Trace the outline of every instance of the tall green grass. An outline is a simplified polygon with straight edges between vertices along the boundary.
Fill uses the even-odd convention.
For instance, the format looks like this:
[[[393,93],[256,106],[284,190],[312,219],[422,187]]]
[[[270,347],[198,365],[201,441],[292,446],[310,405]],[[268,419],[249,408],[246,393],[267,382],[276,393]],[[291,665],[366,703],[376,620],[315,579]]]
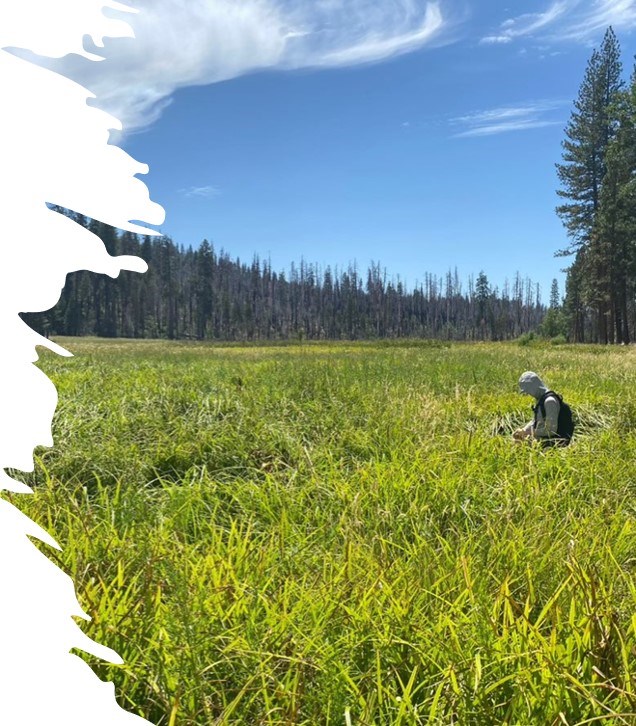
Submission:
[[[46,552],[73,576],[82,605],[92,618],[85,632],[121,653],[127,665],[113,668],[90,660],[102,677],[115,680],[121,704],[162,726],[320,724],[636,724],[636,526],[634,497],[636,428],[635,353],[630,349],[500,344],[325,344],[261,347],[118,341],[62,340],[78,357],[68,360],[44,354],[41,366],[59,387],[60,403],[54,424],[55,448],[38,450],[33,497],[6,495],[62,543],[62,553]],[[507,434],[530,417],[529,400],[516,393],[518,375],[526,369],[536,370],[571,403],[580,420],[574,444],[568,449],[546,451],[513,444]]]

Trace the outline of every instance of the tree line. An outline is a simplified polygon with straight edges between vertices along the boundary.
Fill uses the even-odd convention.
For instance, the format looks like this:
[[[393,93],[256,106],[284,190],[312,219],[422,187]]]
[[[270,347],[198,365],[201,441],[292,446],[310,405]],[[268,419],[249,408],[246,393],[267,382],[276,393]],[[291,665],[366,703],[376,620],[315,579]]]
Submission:
[[[599,49],[592,52],[565,134],[562,161],[556,167],[561,186],[557,193],[565,200],[557,209],[568,233],[570,245],[556,254],[574,256],[567,273],[564,309],[570,339],[576,342],[631,343],[636,335],[636,70],[627,84],[623,81],[619,42],[610,27]]]
[[[546,314],[538,285],[517,273],[512,283],[506,282],[501,290],[491,285],[484,271],[463,283],[456,270],[441,276],[425,273],[422,281],[409,291],[400,280],[390,279],[377,262],[362,273],[355,264],[341,270],[301,262],[286,273],[273,271],[270,261],[255,259],[245,264],[204,240],[198,248],[178,246],[168,237],[137,236],[69,212],[64,212],[99,236],[110,254],[138,255],[148,263],[148,272],[142,275],[123,271],[116,280],[84,271],[69,274],[59,303],[50,312],[24,315],[28,323],[45,335],[245,341],[299,339],[356,339],[420,337],[460,340],[508,340],[537,329]],[[552,310],[559,304],[554,282],[551,298]]]

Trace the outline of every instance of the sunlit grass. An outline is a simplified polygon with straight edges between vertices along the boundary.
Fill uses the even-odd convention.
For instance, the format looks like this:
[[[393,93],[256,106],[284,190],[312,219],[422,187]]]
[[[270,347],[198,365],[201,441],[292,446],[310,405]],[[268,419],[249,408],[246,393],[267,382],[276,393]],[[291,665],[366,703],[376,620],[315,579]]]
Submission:
[[[124,341],[60,340],[78,356],[67,360],[44,354],[41,365],[59,387],[60,403],[55,422],[55,449],[39,451],[34,497],[11,496],[31,517],[54,533],[64,550],[50,553],[74,577],[81,603],[94,620],[84,628],[94,638],[116,649],[126,660],[125,667],[96,666],[102,676],[116,681],[121,704],[163,726],[226,724],[630,724],[635,722],[636,535],[633,462],[636,438],[635,352],[630,349],[554,346],[341,343],[262,347]],[[571,448],[546,452],[512,444],[507,434],[530,417],[529,401],[515,392],[518,375],[526,369],[536,370],[569,401],[581,420]]]

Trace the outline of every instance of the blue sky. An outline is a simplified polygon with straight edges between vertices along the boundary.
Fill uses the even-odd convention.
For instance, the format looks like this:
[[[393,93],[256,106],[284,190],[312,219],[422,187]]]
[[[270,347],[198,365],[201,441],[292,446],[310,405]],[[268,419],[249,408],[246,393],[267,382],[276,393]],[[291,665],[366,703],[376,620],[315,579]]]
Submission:
[[[620,40],[627,77],[632,67],[636,2],[629,0],[550,0],[503,5],[492,1],[422,3],[415,0],[245,0],[195,0],[183,7],[174,0],[141,1],[133,23],[138,41],[107,41],[104,64],[75,67],[75,73],[130,130],[118,141],[133,156],[151,166],[147,180],[152,198],[166,208],[166,220],[161,230],[180,244],[197,246],[204,237],[243,261],[269,257],[277,270],[301,260],[342,267],[355,260],[363,270],[373,259],[411,286],[428,271],[440,274],[456,266],[462,279],[483,269],[498,286],[518,271],[541,284],[544,298],[567,260],[552,255],[568,241],[554,209],[557,203],[555,162],[560,161],[560,142],[590,54],[611,22]]]

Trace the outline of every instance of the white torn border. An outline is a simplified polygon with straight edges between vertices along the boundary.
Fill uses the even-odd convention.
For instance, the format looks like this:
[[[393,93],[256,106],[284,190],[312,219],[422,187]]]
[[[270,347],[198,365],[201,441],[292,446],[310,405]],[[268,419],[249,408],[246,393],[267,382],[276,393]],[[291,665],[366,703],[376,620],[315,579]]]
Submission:
[[[29,493],[28,486],[6,475],[7,468],[33,472],[33,447],[52,445],[51,424],[58,396],[51,381],[35,366],[37,345],[44,345],[60,355],[72,354],[38,335],[20,320],[18,313],[45,311],[57,303],[68,272],[85,269],[116,277],[122,269],[145,272],[145,261],[131,257],[111,257],[98,237],[46,206],[59,205],[127,231],[157,234],[134,221],[162,224],[164,209],[150,201],[147,188],[136,176],[149,170],[109,142],[109,129],[122,129],[118,120],[86,103],[91,94],[76,83],[13,55],[8,49],[25,49],[42,56],[58,58],[74,52],[94,61],[100,57],[83,49],[87,34],[99,48],[105,36],[132,37],[132,30],[125,21],[104,16],[103,8],[126,10],[125,6],[111,0],[6,0],[0,7],[0,87],[2,110],[0,117],[0,203],[3,237],[0,247],[0,331],[2,342],[0,361],[0,490]],[[114,651],[87,638],[71,616],[87,617],[80,608],[71,579],[29,541],[31,536],[59,549],[54,539],[4,498],[0,501],[0,722],[17,726],[113,726],[149,723],[117,706],[112,683],[103,683],[71,649],[78,648],[114,664],[123,662]]]

